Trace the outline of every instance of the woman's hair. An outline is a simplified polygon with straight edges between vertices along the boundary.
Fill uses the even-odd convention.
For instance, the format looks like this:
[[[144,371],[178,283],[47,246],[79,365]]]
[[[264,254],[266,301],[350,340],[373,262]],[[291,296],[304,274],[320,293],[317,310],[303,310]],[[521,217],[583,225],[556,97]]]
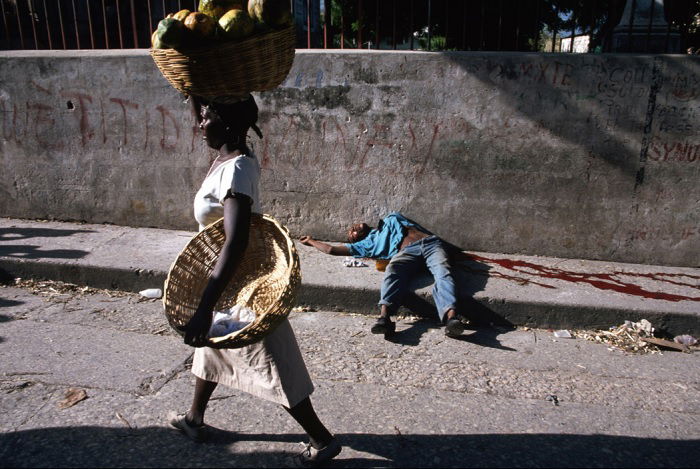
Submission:
[[[229,128],[232,134],[238,136],[245,136],[251,127],[261,139],[263,137],[262,133],[256,124],[258,119],[258,107],[252,94],[246,99],[229,104],[220,102],[207,102],[202,99],[202,105],[205,106],[219,117],[227,128]]]

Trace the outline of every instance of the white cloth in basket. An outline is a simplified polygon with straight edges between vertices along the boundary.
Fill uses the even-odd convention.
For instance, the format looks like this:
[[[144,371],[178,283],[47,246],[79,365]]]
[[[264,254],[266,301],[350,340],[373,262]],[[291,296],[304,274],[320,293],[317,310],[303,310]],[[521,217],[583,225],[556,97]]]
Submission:
[[[213,318],[212,323],[207,337],[220,337],[225,336],[243,328],[255,320],[256,314],[250,309],[241,305],[236,305],[226,310],[213,313]]]

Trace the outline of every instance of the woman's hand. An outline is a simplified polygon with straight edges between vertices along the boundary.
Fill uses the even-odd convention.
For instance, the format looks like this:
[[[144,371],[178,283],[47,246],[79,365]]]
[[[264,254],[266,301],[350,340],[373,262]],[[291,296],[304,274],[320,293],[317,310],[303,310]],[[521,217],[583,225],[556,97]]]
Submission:
[[[184,340],[185,344],[195,347],[202,347],[206,345],[208,339],[207,337],[212,321],[212,314],[203,310],[198,309],[185,327],[186,331]]]

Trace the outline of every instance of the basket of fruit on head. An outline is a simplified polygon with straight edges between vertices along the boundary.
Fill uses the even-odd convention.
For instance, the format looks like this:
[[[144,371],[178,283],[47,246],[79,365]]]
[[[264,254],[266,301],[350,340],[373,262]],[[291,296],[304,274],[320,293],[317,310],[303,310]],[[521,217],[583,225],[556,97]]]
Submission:
[[[292,65],[295,49],[295,35],[289,0],[200,0],[197,12],[183,10],[170,14],[160,22],[152,35],[152,48],[150,52],[157,66],[168,81],[179,91],[188,95],[192,94],[212,99],[222,96],[238,95],[253,91],[265,91],[277,87],[286,77]]]

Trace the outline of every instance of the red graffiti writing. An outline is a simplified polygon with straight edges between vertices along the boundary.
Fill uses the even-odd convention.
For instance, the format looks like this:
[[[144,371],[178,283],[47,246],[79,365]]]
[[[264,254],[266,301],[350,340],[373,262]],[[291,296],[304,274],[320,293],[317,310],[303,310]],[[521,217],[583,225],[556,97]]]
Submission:
[[[675,232],[667,232],[660,229],[645,228],[633,230],[629,232],[629,238],[633,241],[649,241],[656,240],[677,242],[686,240],[693,237],[698,236],[699,233],[697,229],[693,227],[687,227]]]
[[[688,141],[664,141],[653,137],[650,147],[649,159],[656,161],[670,162],[671,161],[691,163],[700,161],[700,143],[695,143]]]
[[[166,149],[175,149],[177,146],[177,141],[179,140],[180,136],[179,126],[177,122],[170,111],[159,105],[155,108],[161,113],[162,129],[162,136],[160,140],[160,144],[161,148]],[[166,118],[170,120],[172,124],[175,131],[174,140],[176,141],[168,143],[167,139],[166,122]]]
[[[110,98],[111,102],[119,104],[121,106],[123,119],[123,132],[124,144],[128,144],[127,112],[127,107],[134,109],[138,109],[139,105],[130,101],[118,98]]]
[[[80,92],[67,92],[65,91],[60,94],[67,98],[77,98],[79,101],[80,114],[79,121],[82,147],[84,147],[89,140],[91,140],[94,135],[94,131],[88,119],[88,110],[87,103],[91,104],[93,100],[91,96]]]
[[[40,91],[47,94],[52,94],[50,90],[40,85],[33,80],[30,80],[31,84]]]
[[[64,90],[56,94],[50,89],[30,80],[30,83],[42,93],[53,96],[57,94],[68,101],[64,101],[70,113],[75,113],[78,130],[73,135],[79,135],[81,146],[85,147],[96,142],[95,135],[97,128],[101,131],[100,144],[106,145],[111,135],[117,137],[124,145],[129,143],[134,136],[144,135],[143,148],[147,150],[151,134],[150,130],[149,113],[147,109],[142,110],[138,103],[119,97],[110,97],[100,101],[88,93],[77,90]],[[21,146],[32,142],[25,142],[25,138],[29,136],[38,144],[50,150],[57,150],[65,147],[71,137],[70,133],[57,133],[51,129],[62,118],[65,108],[57,108],[43,102],[28,102],[19,104],[0,98],[0,115],[3,140],[12,141]],[[157,107],[161,116],[160,123],[160,147],[169,150],[176,147],[180,138],[180,124],[171,111],[161,106]],[[109,112],[109,105],[118,106],[121,111],[117,126],[109,124],[109,118],[115,114]],[[145,121],[144,126],[136,127],[128,123]],[[196,136],[198,128],[193,127],[193,140]]]

